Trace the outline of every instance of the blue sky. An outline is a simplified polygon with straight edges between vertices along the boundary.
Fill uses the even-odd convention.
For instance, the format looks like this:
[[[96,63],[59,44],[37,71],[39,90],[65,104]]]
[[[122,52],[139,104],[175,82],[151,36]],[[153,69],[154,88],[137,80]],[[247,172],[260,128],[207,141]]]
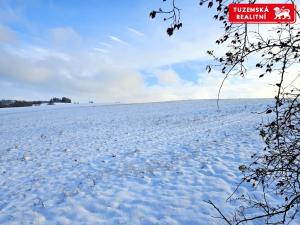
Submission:
[[[214,44],[215,39],[221,31],[219,24],[212,20],[212,15],[207,9],[199,7],[197,1],[189,0],[178,0],[178,5],[182,10],[182,19],[184,27],[172,37],[168,37],[165,31],[168,24],[159,19],[151,20],[148,15],[151,10],[161,7],[168,8],[170,3],[157,0],[88,0],[84,1],[80,0],[0,0],[0,89],[0,99],[48,99],[54,96],[67,96],[76,101],[85,102],[92,100],[96,102],[144,102],[189,99],[216,98],[218,88],[223,76],[216,71],[211,74],[205,73],[205,65],[211,61],[206,54],[206,50],[215,48],[222,53],[223,49]],[[245,79],[237,78],[228,80],[224,88],[222,98],[262,97],[269,97],[273,95],[271,90],[266,82],[261,82],[250,76]]]

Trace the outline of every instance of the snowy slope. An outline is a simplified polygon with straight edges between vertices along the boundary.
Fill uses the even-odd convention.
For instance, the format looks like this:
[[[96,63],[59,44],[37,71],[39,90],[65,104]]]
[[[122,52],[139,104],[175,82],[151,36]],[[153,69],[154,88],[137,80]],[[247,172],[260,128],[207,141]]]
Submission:
[[[217,112],[216,100],[203,100],[201,101],[185,101],[162,103],[102,106],[89,105],[49,106],[0,110],[0,224],[213,224],[221,224],[210,215],[216,215],[214,210],[202,200],[212,199],[228,212],[232,209],[224,201],[233,190],[240,177],[238,166],[243,162],[247,162],[252,152],[262,149],[263,145],[256,128],[262,120],[261,115],[253,114],[264,110],[268,100],[227,100],[222,102],[221,112]]]

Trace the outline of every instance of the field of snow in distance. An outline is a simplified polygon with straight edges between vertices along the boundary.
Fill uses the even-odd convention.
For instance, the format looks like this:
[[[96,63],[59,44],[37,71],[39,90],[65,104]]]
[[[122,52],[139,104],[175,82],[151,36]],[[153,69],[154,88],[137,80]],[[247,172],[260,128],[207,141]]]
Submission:
[[[233,191],[241,176],[237,168],[240,164],[249,162],[251,153],[263,149],[263,144],[257,129],[264,115],[252,113],[263,111],[271,100],[225,100],[221,102],[221,112],[217,111],[216,100],[199,100],[144,104],[120,105],[68,105],[22,108],[0,109],[0,224],[105,224],[152,225],[156,224],[167,225],[220,224],[220,221],[212,217],[218,215],[204,200],[212,200],[228,214],[233,206],[225,202],[229,194]]]

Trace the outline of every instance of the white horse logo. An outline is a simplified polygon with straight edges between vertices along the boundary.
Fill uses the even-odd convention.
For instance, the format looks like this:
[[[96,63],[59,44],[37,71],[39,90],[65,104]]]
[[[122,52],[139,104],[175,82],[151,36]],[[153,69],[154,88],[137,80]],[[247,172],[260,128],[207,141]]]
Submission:
[[[275,13],[275,18],[273,19],[291,19],[290,13],[290,9],[284,9],[284,7],[280,8],[279,7],[275,7],[274,9]]]

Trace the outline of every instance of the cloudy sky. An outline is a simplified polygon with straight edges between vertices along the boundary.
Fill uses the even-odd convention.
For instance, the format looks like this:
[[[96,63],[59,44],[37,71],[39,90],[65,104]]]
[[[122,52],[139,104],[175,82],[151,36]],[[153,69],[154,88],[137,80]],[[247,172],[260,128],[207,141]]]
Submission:
[[[198,6],[198,1],[192,0],[179,0],[178,5],[182,10],[183,29],[171,37],[167,36],[165,31],[168,24],[159,19],[151,20],[148,15],[151,10],[161,7],[168,8],[168,2],[163,3],[159,0],[54,0],[0,0],[0,99],[9,99],[46,100],[52,97],[69,96],[75,101],[86,102],[92,100],[96,102],[144,102],[189,99],[204,99],[217,97],[217,91],[223,76],[215,71],[208,75],[204,69],[210,61],[205,51],[217,47],[214,43],[215,38],[221,33],[220,25],[211,19],[213,15],[206,9]],[[274,91],[268,79],[257,79],[257,72],[253,71],[245,79],[236,77],[227,80],[222,93],[222,98],[269,97],[274,96]]]

